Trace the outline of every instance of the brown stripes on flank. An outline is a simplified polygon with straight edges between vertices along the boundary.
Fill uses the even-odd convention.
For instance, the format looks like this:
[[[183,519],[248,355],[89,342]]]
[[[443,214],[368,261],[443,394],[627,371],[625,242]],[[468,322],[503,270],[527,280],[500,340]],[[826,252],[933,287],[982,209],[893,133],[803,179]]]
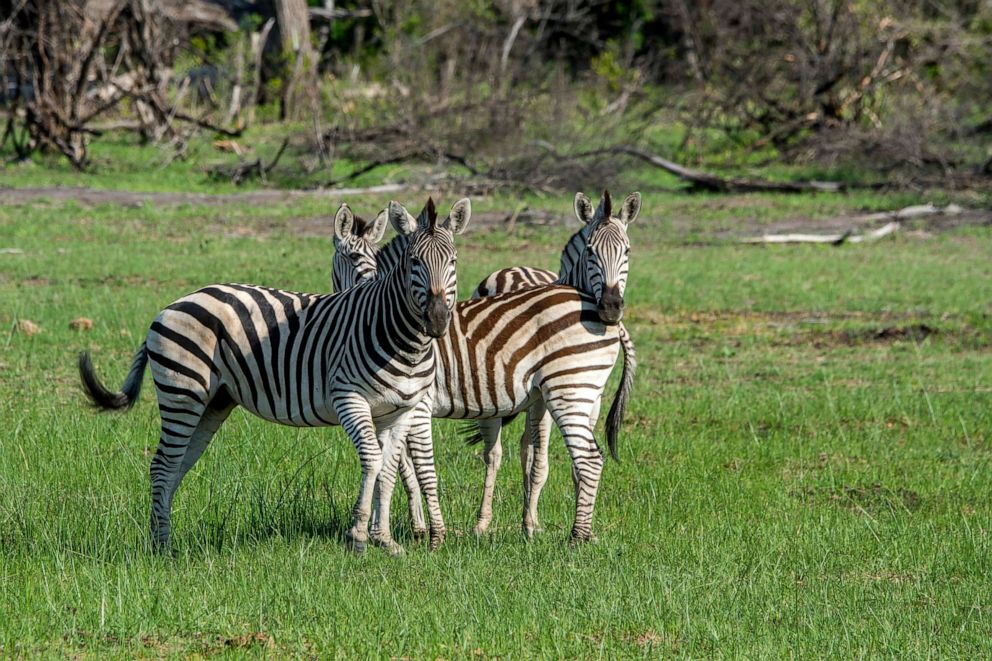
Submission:
[[[496,360],[511,338],[532,319],[542,311],[572,301],[581,300],[577,292],[570,288],[529,290],[510,299],[509,305],[502,306],[508,311],[513,310],[510,321],[491,341],[487,342],[485,356],[485,368],[488,373],[494,375],[496,371]],[[562,327],[556,322],[551,324],[541,324],[539,332],[528,338],[524,345],[525,353],[520,355],[520,348],[512,355],[518,358],[504,363],[506,371],[512,373],[512,369],[522,356],[535,349],[535,339],[540,343],[546,342],[552,333],[542,332],[549,326],[556,330]],[[471,338],[476,343],[484,341],[495,326],[495,321],[481,324]],[[494,404],[497,400],[495,378],[488,381],[488,392]],[[508,398],[513,399],[513,383],[508,379],[504,379],[504,386]],[[571,317],[573,323],[578,323],[580,316],[577,312],[564,316]],[[475,352],[476,347],[471,345],[470,349]]]

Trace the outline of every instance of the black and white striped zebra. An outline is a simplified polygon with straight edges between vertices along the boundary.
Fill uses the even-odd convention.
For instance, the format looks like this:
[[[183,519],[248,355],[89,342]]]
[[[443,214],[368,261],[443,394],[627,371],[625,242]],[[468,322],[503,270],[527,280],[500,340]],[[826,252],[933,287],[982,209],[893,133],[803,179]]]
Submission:
[[[334,218],[333,239],[335,250],[332,260],[332,292],[342,292],[361,283],[374,280],[377,275],[377,245],[382,238],[388,219],[388,214],[384,209],[370,222],[352,213],[341,213],[340,209]]]
[[[332,292],[342,292],[356,285],[376,279],[378,273],[377,262],[378,244],[384,233],[388,220],[388,213],[385,208],[369,222],[357,215],[339,213],[335,216],[332,235],[335,251],[332,260]],[[424,517],[421,493],[412,462],[408,455],[404,453],[400,466],[400,476],[407,490],[412,526],[412,533],[415,540],[422,539],[427,533],[427,525]],[[398,254],[388,262],[394,264],[399,263],[402,254]]]
[[[418,468],[434,464],[428,417],[478,419],[487,440],[498,435],[502,419],[531,408],[539,421],[547,409],[561,429],[573,462],[577,501],[573,540],[590,539],[592,514],[602,467],[602,456],[592,431],[603,389],[620,351],[620,328],[602,321],[602,302],[569,286],[542,286],[515,293],[458,303],[449,335],[437,341],[438,369],[433,392],[421,402],[407,438],[408,450]],[[380,477],[380,488],[384,490],[372,535],[389,544],[389,501],[396,464],[387,462]],[[399,236],[379,252],[379,271],[387,270],[389,256],[398,253],[407,238]],[[601,281],[610,285],[606,274],[615,272],[612,266],[600,261],[593,250],[583,260],[602,270]],[[631,380],[626,379],[614,402],[614,410],[622,411],[629,396]],[[611,449],[615,446],[621,416],[615,416],[616,424],[607,428]],[[421,484],[435,482],[437,476],[418,474]],[[487,493],[492,492],[487,469]],[[389,209],[391,214],[403,209]]]
[[[312,295],[241,284],[210,285],[169,305],[155,318],[120,393],[109,392],[96,378],[88,353],[80,354],[79,369],[86,392],[100,409],[129,409],[138,397],[145,365],[150,362],[162,423],[160,443],[151,464],[152,503],[151,528],[153,545],[160,550],[169,546],[172,500],[178,486],[232,410],[239,405],[267,420],[303,428],[341,424],[357,449],[362,469],[361,486],[354,510],[354,523],[346,536],[353,547],[362,551],[367,540],[373,492],[385,456],[392,456],[391,439],[404,433],[415,407],[433,382],[436,362],[433,340],[448,331],[456,293],[454,234],[462,232],[471,215],[468,199],[456,203],[448,217],[439,222],[431,199],[420,218],[395,215],[396,229],[411,236],[399,262],[377,279],[335,295]],[[439,545],[445,532],[439,509],[430,512],[432,545]],[[352,211],[343,205],[335,222],[344,224]],[[421,486],[429,496],[431,484]]]
[[[545,283],[567,284],[596,297],[603,304],[600,313],[618,321],[622,313],[627,274],[629,248],[626,227],[639,216],[641,201],[640,194],[634,191],[624,199],[619,217],[612,216],[612,198],[606,190],[595,210],[590,199],[580,191],[574,196],[573,211],[583,225],[568,241],[561,254],[559,273],[522,266],[506,268],[492,273],[483,280],[472,294],[473,298],[520,290]],[[531,420],[529,412],[520,441],[520,458],[523,477],[524,512],[523,528],[527,537],[540,529],[537,505],[548,474],[548,452],[552,421],[550,414],[545,412],[540,420]],[[492,519],[493,486],[501,463],[502,451],[500,436],[479,434],[476,438],[487,442],[482,452],[487,468],[486,485],[475,530],[476,534],[485,534]],[[632,340],[624,325],[619,323],[620,341],[624,355],[623,388],[631,389],[636,367],[636,355]],[[610,409],[607,425],[618,425],[624,414],[624,409]],[[590,251],[590,237],[604,219],[607,225],[597,234],[597,245]],[[604,271],[582,261],[587,254],[597,263],[610,266]],[[604,297],[601,273],[613,287]]]

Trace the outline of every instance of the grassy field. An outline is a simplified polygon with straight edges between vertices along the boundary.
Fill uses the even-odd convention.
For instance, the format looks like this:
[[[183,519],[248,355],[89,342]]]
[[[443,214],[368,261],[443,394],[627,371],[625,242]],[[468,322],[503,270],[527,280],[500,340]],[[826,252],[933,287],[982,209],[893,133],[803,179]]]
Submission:
[[[402,503],[394,507],[398,538],[411,552],[397,560],[375,550],[356,558],[340,543],[359,478],[357,457],[340,429],[302,430],[274,426],[236,411],[176,496],[172,559],[153,557],[147,549],[148,464],[158,438],[151,387],[128,415],[96,415],[84,405],[75,374],[75,353],[90,348],[101,377],[119,386],[153,315],[175,298],[212,281],[242,281],[308,291],[326,291],[330,272],[330,219],[336,203],[306,199],[283,205],[93,207],[42,201],[0,207],[0,247],[23,250],[0,258],[0,656],[310,655],[323,657],[838,657],[864,656],[973,658],[992,655],[992,350],[992,231],[987,227],[909,234],[866,246],[755,248],[720,239],[725,233],[790,218],[818,219],[933,200],[914,194],[801,197],[647,195],[641,219],[634,225],[628,320],[641,366],[620,449],[623,462],[607,464],[594,523],[601,542],[570,551],[565,545],[574,507],[567,458],[556,431],[552,441],[552,470],[540,507],[546,532],[530,544],[519,535],[520,481],[515,446],[521,423],[512,425],[498,485],[494,533],[481,540],[471,535],[484,470],[479,451],[461,444],[456,424],[438,423],[435,437],[449,539],[438,553],[411,546]],[[520,263],[554,268],[569,228],[518,228],[513,232],[477,227],[459,240],[460,289],[465,294],[493,268]],[[476,210],[513,209],[519,199],[478,199]],[[531,204],[567,215],[570,199],[534,199]],[[383,198],[349,200],[360,214],[382,207]],[[12,183],[37,185],[45,177],[22,170]],[[90,331],[68,328],[78,316],[93,319]],[[128,187],[129,179],[108,177],[101,185]],[[41,330],[25,333],[23,319]]]

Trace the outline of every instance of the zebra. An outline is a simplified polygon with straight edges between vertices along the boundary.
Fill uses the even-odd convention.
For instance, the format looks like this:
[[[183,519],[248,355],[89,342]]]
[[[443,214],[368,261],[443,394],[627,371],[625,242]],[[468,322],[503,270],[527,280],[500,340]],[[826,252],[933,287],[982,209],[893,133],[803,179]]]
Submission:
[[[615,313],[616,301],[602,301],[567,285],[555,285],[458,303],[449,334],[435,341],[438,365],[433,391],[419,403],[407,435],[407,449],[418,471],[434,463],[429,418],[477,419],[487,440],[499,434],[502,419],[531,408],[533,421],[541,420],[547,409],[561,429],[573,462],[576,493],[576,515],[571,537],[574,543],[592,538],[591,519],[604,458],[592,434],[602,390],[620,352],[620,332]],[[378,486],[382,491],[372,533],[373,541],[390,545],[389,504],[397,462],[386,462]],[[630,391],[633,376],[625,363],[625,377],[613,405],[612,423],[607,426],[609,445],[614,454],[619,425]],[[600,270],[601,291],[614,291],[616,283],[606,277],[627,270],[600,263],[596,250],[586,250],[580,260],[584,268]],[[400,235],[378,252],[378,270],[388,270],[390,257],[401,252],[407,237]],[[436,475],[417,473],[421,484],[436,484]],[[408,214],[404,208],[390,206],[389,214]],[[606,255],[626,260],[626,250]],[[599,246],[592,231],[589,244]],[[424,492],[430,508],[433,495]]]
[[[339,214],[335,216],[332,238],[335,250],[332,260],[332,275],[331,284],[333,292],[342,292],[358,284],[374,280],[378,275],[377,263],[378,243],[382,239],[388,220],[387,209],[382,209],[371,222],[353,214]],[[424,518],[421,492],[412,463],[408,455],[404,453],[400,467],[400,474],[408,494],[413,539],[418,542],[427,535],[427,525]],[[400,255],[389,263],[398,263]]]
[[[572,208],[582,226],[567,242],[561,254],[559,274],[547,270],[521,266],[502,269],[487,276],[472,293],[472,299],[548,284],[568,284],[597,296],[595,282],[599,271],[580,267],[582,257],[587,251],[590,237],[597,224],[606,220],[612,229],[600,237],[600,252],[605,252],[611,240],[616,251],[624,251],[621,259],[615,255],[602,261],[619,265],[614,282],[619,290],[614,293],[613,317],[621,316],[628,264],[629,244],[625,228],[638,217],[641,206],[640,192],[630,193],[622,203],[619,217],[612,217],[612,199],[607,189],[595,210],[591,200],[581,192],[576,192]],[[520,458],[523,477],[523,498],[524,506],[523,529],[526,536],[530,537],[541,528],[538,518],[537,504],[548,475],[548,452],[552,420],[546,411],[539,421],[530,420],[530,413],[520,439]],[[493,485],[501,463],[502,452],[500,435],[495,435],[484,448],[483,455],[487,470],[483,497],[475,530],[476,534],[485,534],[492,520]],[[635,349],[625,326],[620,322],[620,341],[624,356],[623,380],[630,382],[623,387],[632,388],[636,364]],[[625,411],[611,409],[608,415],[608,425],[619,424]],[[483,433],[471,436],[473,442],[484,441]]]
[[[342,425],[357,450],[363,474],[350,528],[345,535],[348,545],[359,553],[366,548],[373,493],[385,456],[391,456],[394,432],[402,433],[411,421],[413,410],[433,382],[436,362],[433,339],[443,336],[450,326],[456,292],[454,235],[463,232],[472,214],[469,200],[459,200],[441,222],[431,198],[419,218],[393,215],[394,228],[410,237],[400,261],[378,278],[334,295],[313,295],[243,284],[209,285],[171,304],[154,319],[120,392],[110,392],[97,378],[88,353],[80,353],[79,368],[84,390],[96,407],[105,410],[128,410],[138,398],[145,366],[150,363],[162,423],[160,441],[150,467],[152,504],[150,521],[152,548],[164,552],[170,548],[171,506],[176,489],[229,414],[238,404],[265,420],[298,427]],[[445,531],[439,508],[431,510],[431,547],[439,546]],[[352,210],[343,204],[334,221],[343,228],[354,222]],[[430,496],[431,484],[423,485],[424,493]]]
[[[333,230],[333,242],[335,250],[332,260],[332,292],[342,292],[358,284],[374,280],[377,275],[377,245],[383,236],[388,219],[388,215],[384,209],[372,221],[367,221],[352,213],[341,213],[340,209],[335,216]],[[342,205],[343,210],[347,205]]]

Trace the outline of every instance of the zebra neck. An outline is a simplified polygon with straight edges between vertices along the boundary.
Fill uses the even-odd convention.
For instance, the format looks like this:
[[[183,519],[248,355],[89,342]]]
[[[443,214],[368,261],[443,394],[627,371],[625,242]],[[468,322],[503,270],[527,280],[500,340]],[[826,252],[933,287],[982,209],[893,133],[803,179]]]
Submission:
[[[391,241],[381,248],[377,255],[377,266],[380,277],[382,277],[400,265],[405,251],[410,242],[409,235],[397,235]]]
[[[417,308],[406,282],[402,268],[394,267],[381,277],[380,282],[387,298],[386,304],[378,306],[381,314],[385,315],[391,334],[388,341],[394,351],[412,365],[420,362],[431,349],[433,340],[424,330],[423,312]]]
[[[591,293],[591,288],[585,275],[586,271],[584,259],[581,259],[568,270],[562,270],[556,283],[573,287],[581,292]]]
[[[585,225],[571,236],[561,253],[558,284],[569,285],[580,289],[583,266],[583,256],[592,228],[592,223]]]

